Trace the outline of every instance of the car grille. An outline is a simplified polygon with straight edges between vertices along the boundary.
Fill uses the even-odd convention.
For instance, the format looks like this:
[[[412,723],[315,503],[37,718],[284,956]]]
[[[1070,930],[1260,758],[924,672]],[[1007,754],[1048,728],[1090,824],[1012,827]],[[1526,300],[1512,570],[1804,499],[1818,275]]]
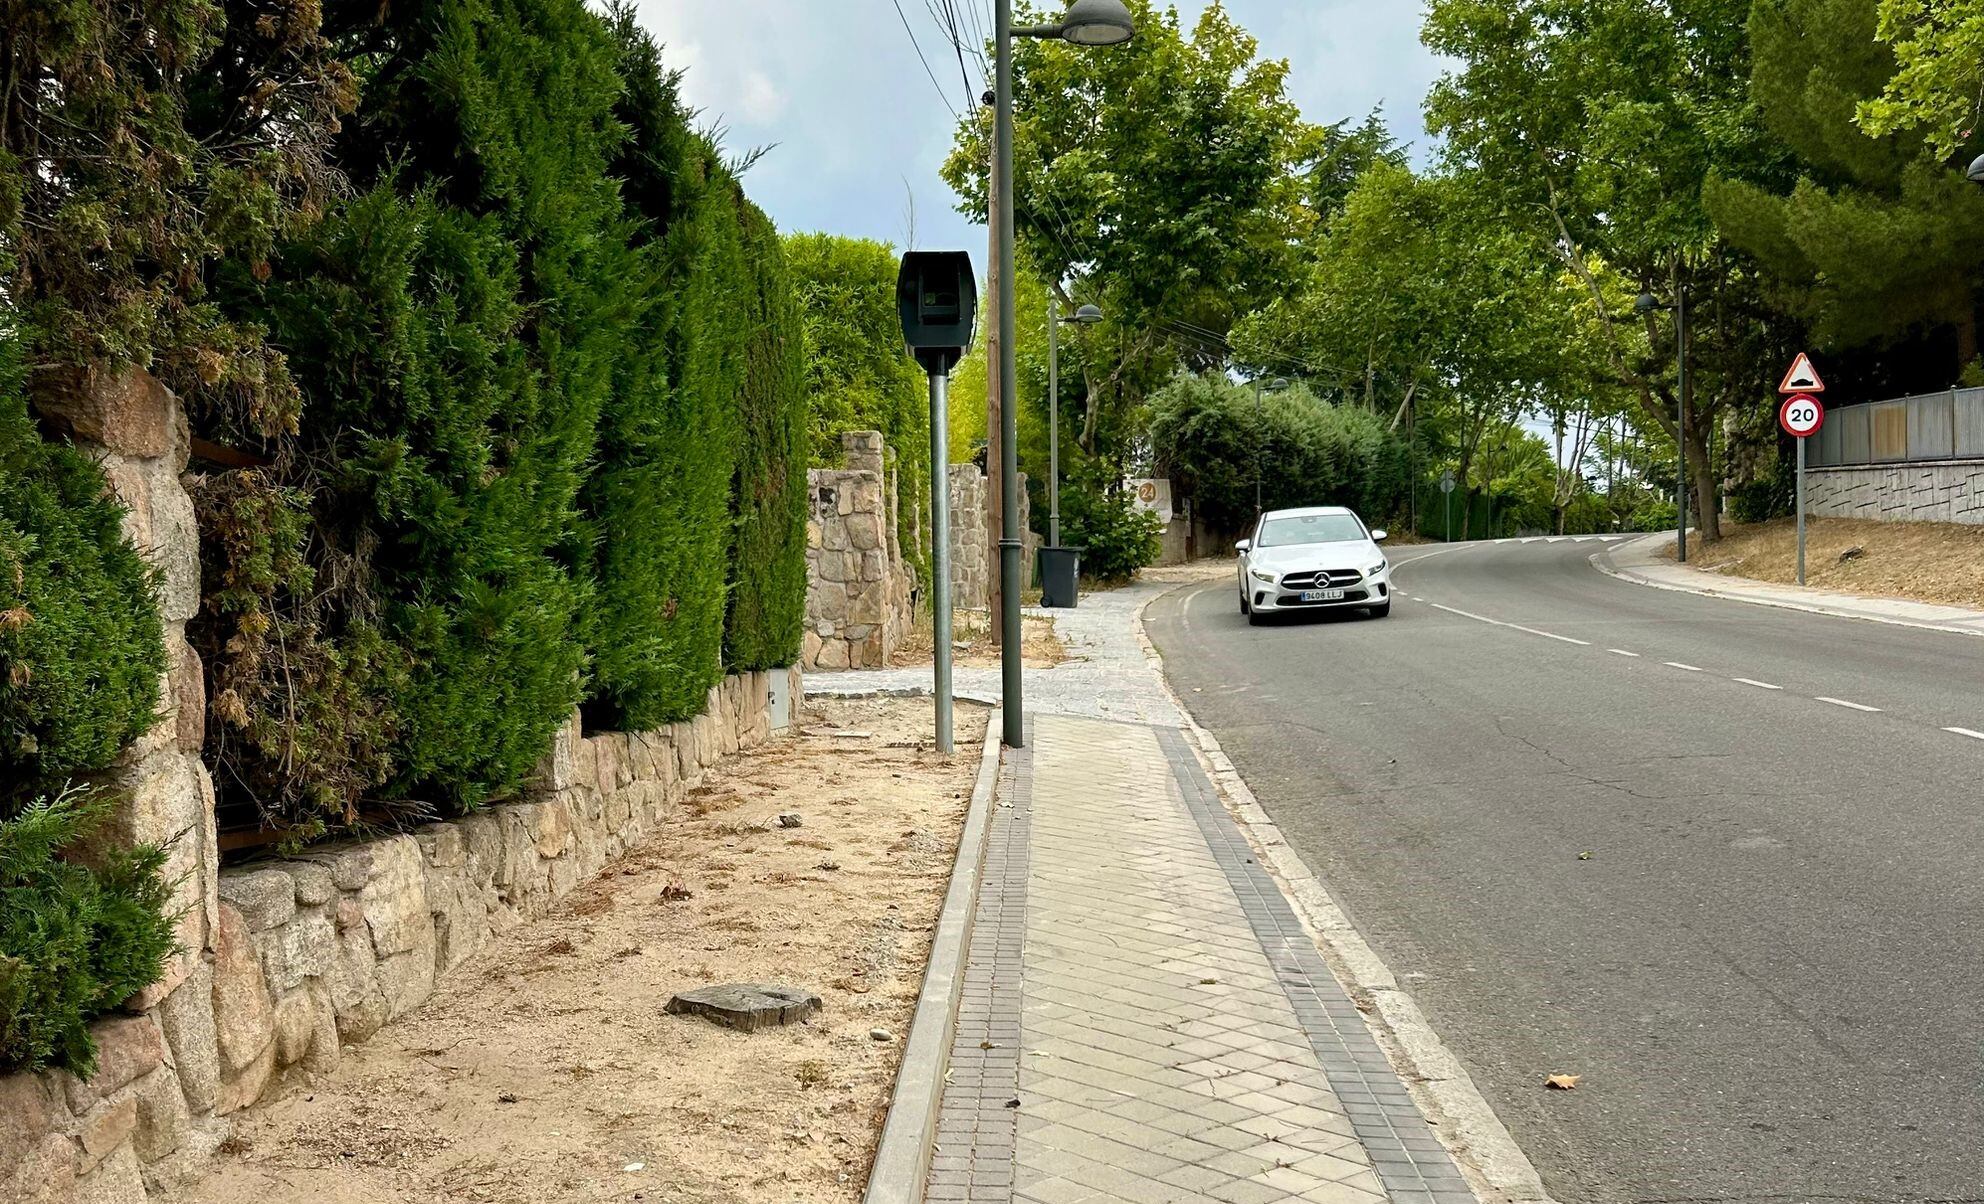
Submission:
[[[1297,608],[1305,606],[1337,606],[1367,601],[1371,598],[1368,590],[1360,589],[1347,589],[1344,598],[1336,602],[1305,602],[1299,593],[1279,595],[1275,605],[1286,608]]]
[[[1279,583],[1283,589],[1296,590],[1344,588],[1360,583],[1363,579],[1362,574],[1353,570],[1323,570],[1286,574]]]

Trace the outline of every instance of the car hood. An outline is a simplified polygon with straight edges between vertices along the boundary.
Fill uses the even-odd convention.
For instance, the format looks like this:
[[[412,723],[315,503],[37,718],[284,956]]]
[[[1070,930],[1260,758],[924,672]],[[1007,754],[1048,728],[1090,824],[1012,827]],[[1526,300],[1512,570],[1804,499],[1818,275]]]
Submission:
[[[1370,568],[1383,555],[1378,546],[1367,540],[1344,541],[1278,546],[1254,550],[1249,555],[1249,564],[1264,571],[1293,572],[1312,570],[1353,569],[1361,573]]]

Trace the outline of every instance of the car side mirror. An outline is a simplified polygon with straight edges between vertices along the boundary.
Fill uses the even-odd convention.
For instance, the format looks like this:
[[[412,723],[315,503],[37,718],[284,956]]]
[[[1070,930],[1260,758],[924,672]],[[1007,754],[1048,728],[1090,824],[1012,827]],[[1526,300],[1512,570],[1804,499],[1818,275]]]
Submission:
[[[1371,532],[1371,537],[1374,542],[1381,543],[1387,540],[1389,534],[1386,529],[1376,529]]]
[[[1247,539],[1242,539],[1235,544],[1236,553],[1245,553],[1251,550],[1252,545],[1252,541]]]

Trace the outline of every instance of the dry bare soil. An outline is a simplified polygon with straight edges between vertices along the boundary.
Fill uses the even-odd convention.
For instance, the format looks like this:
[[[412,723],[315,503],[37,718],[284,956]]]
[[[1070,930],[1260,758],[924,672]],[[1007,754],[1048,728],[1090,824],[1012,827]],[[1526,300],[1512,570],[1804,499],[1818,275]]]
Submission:
[[[958,610],[953,616],[954,663],[957,667],[990,668],[1001,665],[1001,649],[992,641],[989,612],[981,610]],[[1028,668],[1051,668],[1067,660],[1066,649],[1058,638],[1051,618],[1027,614],[1023,619],[1023,661]],[[910,667],[932,663],[934,644],[930,615],[919,613],[911,630],[905,634],[892,662],[897,667]]]
[[[1881,522],[1869,520],[1828,518],[1808,520],[1807,585],[1866,596],[1897,597],[1933,603],[1984,608],[1984,527],[1958,524]],[[1731,575],[1778,583],[1796,582],[1796,537],[1793,519],[1743,526],[1726,525],[1724,539],[1707,544],[1690,556],[1693,566]],[[1842,555],[1853,549],[1860,551],[1842,560]]]
[[[976,773],[985,712],[960,709],[958,756],[945,759],[930,749],[927,700],[838,703],[809,713],[800,734],[744,756],[686,801],[675,821],[544,919],[509,934],[450,978],[418,1013],[349,1051],[336,1071],[245,1117],[214,1174],[170,1197],[180,1204],[640,1201],[650,1204],[847,1204],[861,1197]],[[825,1008],[809,1023],[747,1035],[662,1010],[674,992],[717,982],[776,982],[818,991]],[[779,827],[782,812],[801,816],[801,828]]]

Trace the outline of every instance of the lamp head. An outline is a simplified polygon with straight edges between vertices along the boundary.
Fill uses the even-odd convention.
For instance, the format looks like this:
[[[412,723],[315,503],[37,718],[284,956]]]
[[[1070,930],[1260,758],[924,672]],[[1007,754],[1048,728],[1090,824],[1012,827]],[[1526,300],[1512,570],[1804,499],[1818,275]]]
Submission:
[[[1649,293],[1642,293],[1636,300],[1634,304],[1634,312],[1642,315],[1667,308],[1653,295]]]
[[[1130,41],[1134,36],[1135,28],[1133,16],[1122,0],[1073,0],[1060,27],[1060,36],[1070,43],[1086,46],[1114,46]]]
[[[1100,308],[1092,304],[1081,306],[1073,316],[1067,320],[1076,324],[1087,326],[1098,324],[1104,320],[1104,314]]]
[[[1276,378],[1265,386],[1266,391],[1270,393],[1283,393],[1292,387],[1290,381],[1285,378]]]
[[[1967,170],[1966,177],[1972,184],[1984,185],[1984,154],[1980,156],[1972,162]]]

